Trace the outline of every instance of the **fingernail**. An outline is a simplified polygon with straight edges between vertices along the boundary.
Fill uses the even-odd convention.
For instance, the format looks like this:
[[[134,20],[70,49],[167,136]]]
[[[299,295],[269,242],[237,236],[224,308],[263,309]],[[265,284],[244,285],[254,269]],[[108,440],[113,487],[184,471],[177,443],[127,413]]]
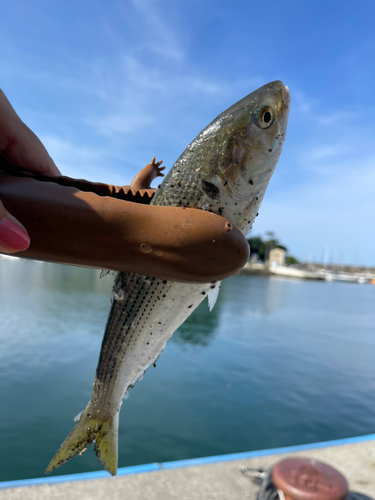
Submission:
[[[24,250],[28,248],[30,244],[30,240],[29,236],[25,230],[19,225],[8,217],[4,217],[0,222],[0,250],[7,253],[11,253]]]

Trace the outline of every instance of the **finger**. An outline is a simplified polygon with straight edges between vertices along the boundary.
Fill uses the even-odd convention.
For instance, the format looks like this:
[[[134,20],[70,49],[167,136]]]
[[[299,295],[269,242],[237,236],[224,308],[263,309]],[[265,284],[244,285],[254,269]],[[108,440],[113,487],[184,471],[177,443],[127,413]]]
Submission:
[[[157,177],[163,177],[166,175],[160,172],[158,172],[157,175]]]
[[[160,161],[155,164],[155,167],[159,167],[163,162],[163,160]]]
[[[152,165],[156,164],[155,163],[155,157],[153,157],[150,163]]]
[[[15,130],[14,128],[14,137],[9,142],[2,154],[12,165],[32,171],[55,176],[59,176],[62,175],[45,148],[38,138],[20,119]]]
[[[166,167],[164,166],[160,168],[158,168],[158,170],[159,172],[165,170]]]
[[[38,138],[25,124],[19,117],[6,97],[0,88],[0,152],[12,165],[32,171],[54,175],[61,175],[57,167],[41,142]]]
[[[0,200],[0,252],[7,253],[15,253],[19,251],[26,250],[30,244],[30,238],[24,226],[7,211]]]

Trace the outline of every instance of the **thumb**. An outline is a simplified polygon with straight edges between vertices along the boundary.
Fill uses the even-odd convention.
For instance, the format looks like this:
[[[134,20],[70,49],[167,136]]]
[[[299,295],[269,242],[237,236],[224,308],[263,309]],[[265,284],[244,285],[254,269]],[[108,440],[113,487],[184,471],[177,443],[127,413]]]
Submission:
[[[5,253],[13,253],[25,250],[30,246],[30,238],[24,226],[7,211],[0,200],[0,252]]]

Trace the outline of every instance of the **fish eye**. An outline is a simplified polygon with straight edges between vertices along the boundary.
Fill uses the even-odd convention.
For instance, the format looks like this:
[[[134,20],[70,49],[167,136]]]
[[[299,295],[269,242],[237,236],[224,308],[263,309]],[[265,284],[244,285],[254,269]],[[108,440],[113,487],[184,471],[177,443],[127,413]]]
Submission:
[[[274,112],[272,108],[268,106],[267,106],[258,110],[255,114],[254,119],[255,123],[258,127],[262,129],[266,129],[268,128],[273,124],[274,120]]]

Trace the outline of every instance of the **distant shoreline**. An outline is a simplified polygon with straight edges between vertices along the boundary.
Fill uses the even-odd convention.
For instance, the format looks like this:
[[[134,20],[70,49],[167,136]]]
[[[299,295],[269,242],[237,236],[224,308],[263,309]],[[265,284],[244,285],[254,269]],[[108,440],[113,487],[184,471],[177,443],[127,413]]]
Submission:
[[[248,262],[244,267],[237,272],[238,275],[258,276],[267,277],[274,276],[287,277],[297,279],[313,279],[329,281],[348,281],[362,283],[375,283],[375,268],[369,268],[357,266],[340,266],[336,265],[326,266],[322,264],[300,264],[288,266],[282,265],[271,268],[267,265],[259,262],[255,263]]]

